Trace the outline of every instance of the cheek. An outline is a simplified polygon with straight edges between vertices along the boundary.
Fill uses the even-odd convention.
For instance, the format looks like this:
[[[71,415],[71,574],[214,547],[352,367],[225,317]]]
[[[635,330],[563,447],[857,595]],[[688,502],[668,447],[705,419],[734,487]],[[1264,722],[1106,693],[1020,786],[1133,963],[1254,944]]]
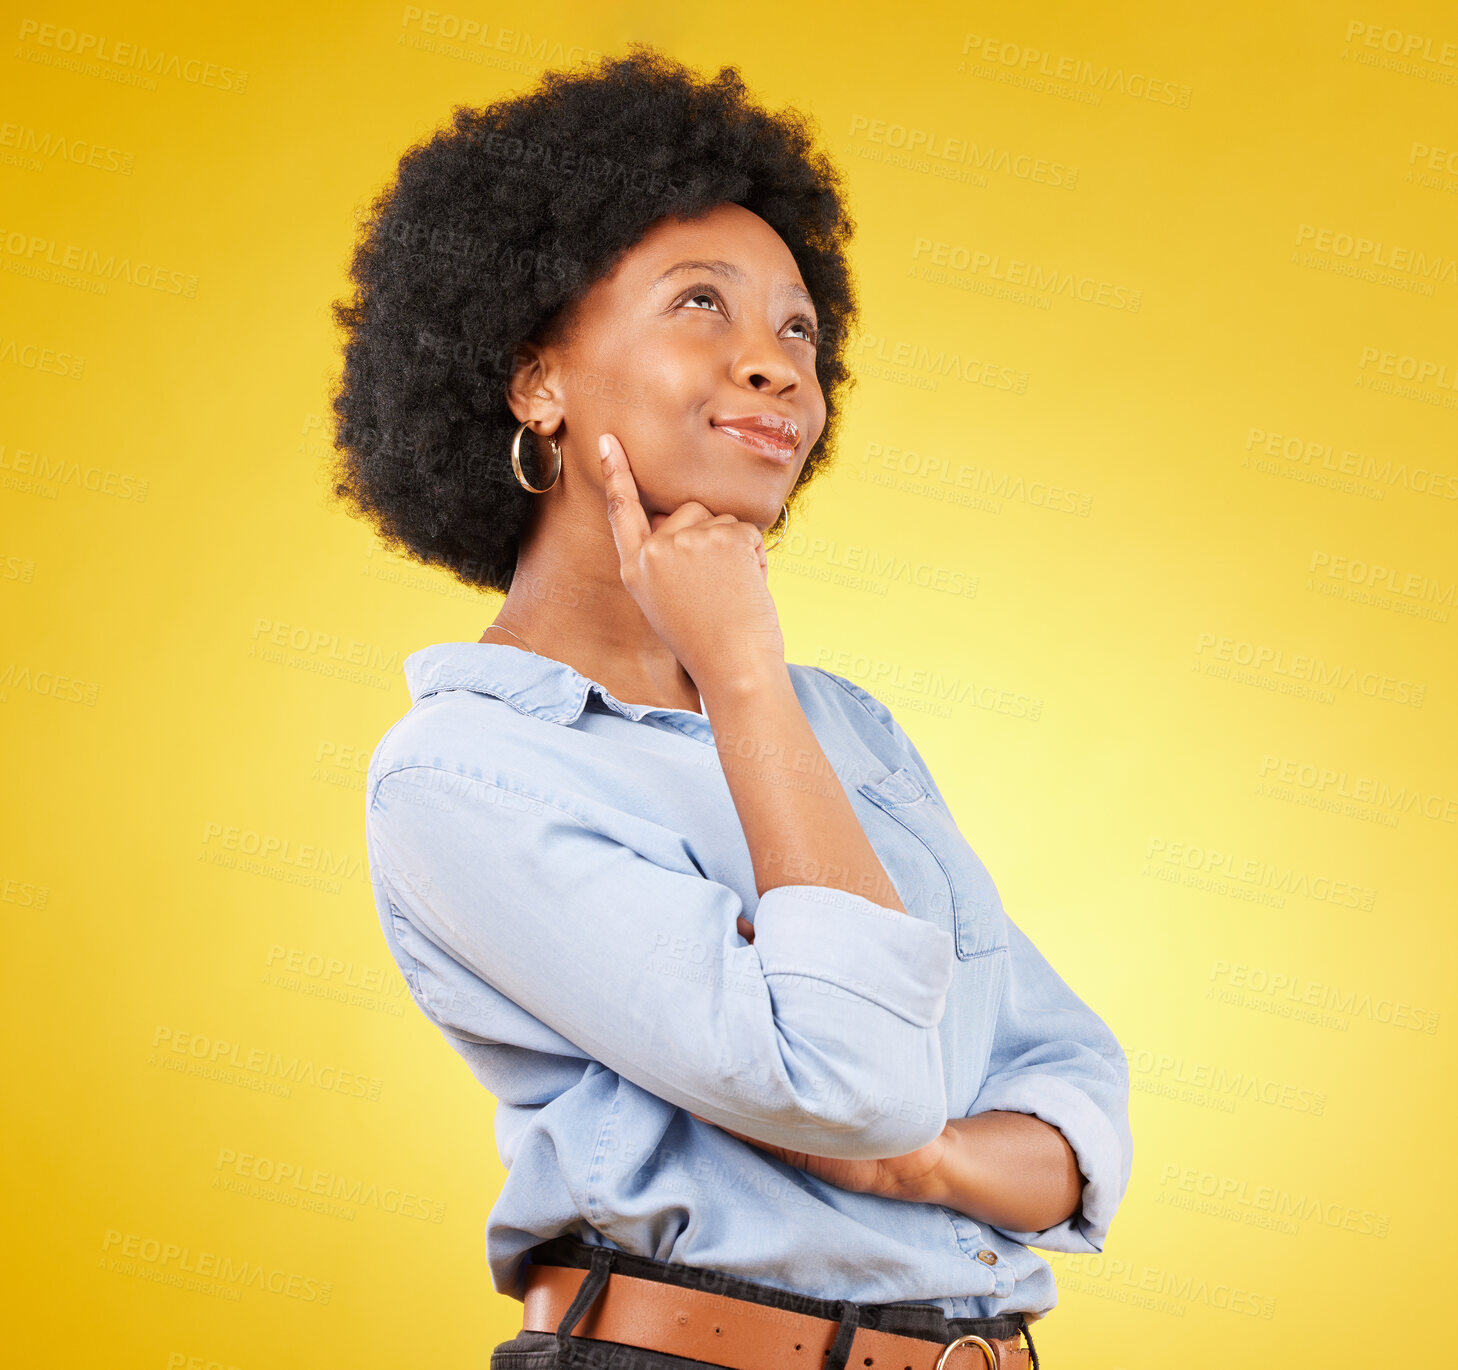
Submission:
[[[602,363],[602,371],[610,380],[603,401],[630,412],[636,421],[650,426],[678,426],[684,415],[692,416],[700,406],[708,404],[712,389],[709,363],[689,338],[626,341]]]
[[[586,419],[614,431],[612,427],[641,412],[649,398],[649,387],[637,369],[623,364],[622,359],[609,357],[586,363],[572,374],[571,409],[579,420]]]
[[[630,367],[625,368],[624,376],[635,397],[635,421],[656,432],[678,439],[697,432],[707,422],[715,396],[720,391],[714,379],[721,364],[701,345],[688,338],[681,338],[668,345],[662,343],[635,353]]]
[[[817,443],[824,430],[827,415],[827,411],[822,393],[817,385],[814,391],[815,417],[813,428],[814,439]],[[813,442],[806,445],[807,452],[814,446]]]

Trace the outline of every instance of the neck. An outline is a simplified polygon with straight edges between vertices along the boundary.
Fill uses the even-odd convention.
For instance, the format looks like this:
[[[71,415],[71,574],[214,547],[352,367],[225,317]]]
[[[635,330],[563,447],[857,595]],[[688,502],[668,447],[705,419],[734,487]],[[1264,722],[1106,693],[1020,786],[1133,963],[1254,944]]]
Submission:
[[[699,711],[699,693],[695,683],[655,631],[622,583],[617,548],[603,508],[583,509],[567,495],[566,471],[554,490],[533,497],[539,507],[530,530],[520,548],[512,584],[499,612],[502,623],[526,640],[537,654],[563,662],[625,702]],[[514,638],[497,630],[482,640],[519,645]],[[602,506],[603,493],[594,486],[583,493]]]

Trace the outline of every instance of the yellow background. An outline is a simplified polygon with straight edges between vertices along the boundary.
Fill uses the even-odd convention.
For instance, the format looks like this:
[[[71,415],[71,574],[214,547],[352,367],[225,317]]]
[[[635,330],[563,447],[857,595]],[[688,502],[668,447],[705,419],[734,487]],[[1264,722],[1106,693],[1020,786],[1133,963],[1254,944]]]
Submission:
[[[145,4],[10,9],[0,97],[3,679],[7,1070],[7,1340],[16,1365],[477,1366],[517,1327],[518,1306],[490,1289],[482,1227],[501,1182],[490,1098],[411,1003],[383,945],[364,868],[362,770],[378,737],[409,705],[399,663],[421,645],[477,638],[499,602],[392,556],[329,500],[322,475],[337,342],[327,305],[342,289],[355,218],[408,145],[464,104],[527,89],[545,66],[642,37],[709,71],[732,61],[764,103],[807,108],[849,179],[864,316],[839,465],[818,482],[770,564],[792,661],[829,665],[881,694],[920,746],[1012,916],[1116,1032],[1131,1057],[1135,1173],[1102,1257],[1053,1256],[1061,1304],[1034,1332],[1047,1366],[1093,1370],[1316,1363],[1450,1349],[1453,1041],[1458,365],[1458,18],[1449,5],[1237,5],[1197,19],[1166,5],[833,5],[461,7],[437,12],[340,2],[225,10]],[[282,1096],[245,1065],[229,1080],[189,1070],[198,1046],[235,1055],[276,1052],[379,1083],[376,1099],[297,1082]],[[135,85],[136,69],[75,54],[83,34],[196,62]],[[166,1281],[222,1257],[267,1279],[193,1290]],[[310,1209],[283,1169],[358,1191],[356,1202]],[[472,22],[473,42],[427,33]]]

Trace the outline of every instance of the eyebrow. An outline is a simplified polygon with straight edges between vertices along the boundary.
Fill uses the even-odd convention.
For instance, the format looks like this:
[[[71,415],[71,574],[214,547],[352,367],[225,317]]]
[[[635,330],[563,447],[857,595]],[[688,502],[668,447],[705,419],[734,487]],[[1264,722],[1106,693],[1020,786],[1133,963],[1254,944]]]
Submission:
[[[650,288],[655,288],[672,275],[685,270],[704,270],[725,276],[741,285],[745,278],[742,270],[734,264],[723,260],[700,260],[694,259],[681,261],[670,267],[651,283]],[[798,298],[815,310],[813,298],[803,286],[792,282],[782,282],[778,292],[781,296]]]

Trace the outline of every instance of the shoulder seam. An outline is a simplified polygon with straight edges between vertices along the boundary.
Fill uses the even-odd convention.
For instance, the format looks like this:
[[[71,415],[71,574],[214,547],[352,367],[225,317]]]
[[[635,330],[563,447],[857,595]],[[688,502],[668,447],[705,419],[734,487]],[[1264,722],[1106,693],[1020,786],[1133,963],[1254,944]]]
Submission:
[[[890,732],[883,720],[878,717],[873,710],[868,707],[865,701],[857,691],[860,687],[852,688],[852,684],[822,667],[813,666],[809,668],[829,679],[851,698],[885,731]]]
[[[526,790],[515,789],[508,785],[481,777],[476,777],[435,764],[419,762],[399,765],[377,778],[369,799],[368,812],[373,813],[377,802],[379,789],[390,778],[411,770],[423,770],[454,777],[466,783],[485,786],[503,793],[514,794],[560,813],[587,831],[596,831],[593,827],[581,817],[555,801]]]

